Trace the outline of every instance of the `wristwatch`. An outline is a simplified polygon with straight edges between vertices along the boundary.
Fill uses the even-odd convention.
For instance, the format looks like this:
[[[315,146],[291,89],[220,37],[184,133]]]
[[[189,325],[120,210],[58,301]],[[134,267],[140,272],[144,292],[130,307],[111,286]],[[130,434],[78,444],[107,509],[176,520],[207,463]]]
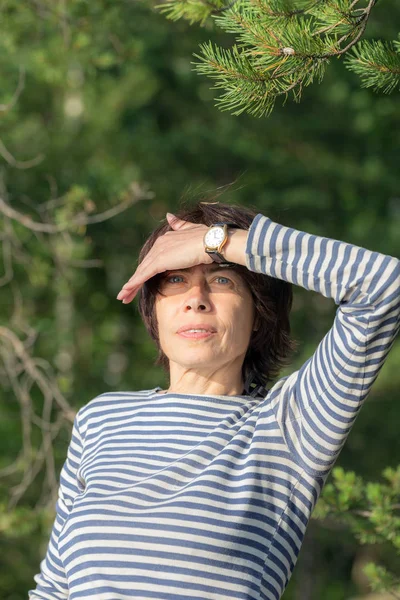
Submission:
[[[236,263],[226,261],[225,257],[220,253],[228,238],[228,227],[235,228],[239,228],[239,226],[233,223],[225,222],[217,222],[210,226],[203,239],[205,252],[211,256],[213,260],[223,266],[229,266],[236,265]]]

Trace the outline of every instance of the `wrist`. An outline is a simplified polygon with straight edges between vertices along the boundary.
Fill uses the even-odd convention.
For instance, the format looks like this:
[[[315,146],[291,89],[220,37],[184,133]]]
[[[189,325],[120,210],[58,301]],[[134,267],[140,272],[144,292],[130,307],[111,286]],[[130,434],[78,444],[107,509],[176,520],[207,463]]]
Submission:
[[[245,266],[246,266],[246,246],[248,234],[248,230],[229,228],[228,231],[228,238],[222,250],[222,254],[226,259],[227,262],[231,262]]]

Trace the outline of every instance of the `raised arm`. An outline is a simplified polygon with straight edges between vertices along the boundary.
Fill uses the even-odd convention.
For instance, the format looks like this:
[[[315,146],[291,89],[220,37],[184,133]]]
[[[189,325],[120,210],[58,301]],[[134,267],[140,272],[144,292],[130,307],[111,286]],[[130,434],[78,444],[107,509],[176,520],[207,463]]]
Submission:
[[[40,565],[40,573],[34,576],[36,588],[28,591],[29,600],[67,600],[69,596],[68,585],[64,568],[58,552],[58,539],[71,509],[74,499],[79,492],[83,491],[83,486],[77,476],[77,471],[79,467],[83,448],[82,438],[78,423],[79,415],[79,410],[74,421],[72,433],[67,453],[67,457],[60,473],[58,499],[56,503],[56,516],[54,521],[46,554]]]
[[[340,241],[314,235],[278,224],[259,213],[254,219],[246,236],[245,257],[248,269],[290,282],[334,299],[338,307],[332,327],[324,337],[313,354],[299,370],[279,380],[270,391],[271,403],[288,447],[309,474],[325,476],[329,473],[366,398],[393,344],[400,327],[400,261],[396,258]],[[243,234],[239,234],[236,244],[232,244],[229,260],[243,251]]]

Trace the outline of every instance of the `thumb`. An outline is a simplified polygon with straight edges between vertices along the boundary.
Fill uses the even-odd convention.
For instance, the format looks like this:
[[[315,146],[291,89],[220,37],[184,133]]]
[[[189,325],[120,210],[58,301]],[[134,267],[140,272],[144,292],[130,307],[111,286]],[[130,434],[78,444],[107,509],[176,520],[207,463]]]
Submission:
[[[188,222],[181,219],[180,219],[171,213],[167,212],[166,215],[168,222],[172,229],[177,230],[191,225],[192,224]]]

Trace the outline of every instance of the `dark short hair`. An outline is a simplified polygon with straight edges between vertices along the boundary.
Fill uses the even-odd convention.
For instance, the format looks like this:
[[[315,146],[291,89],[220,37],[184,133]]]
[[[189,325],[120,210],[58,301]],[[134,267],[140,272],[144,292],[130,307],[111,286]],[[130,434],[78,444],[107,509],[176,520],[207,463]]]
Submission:
[[[252,333],[242,367],[242,375],[244,382],[249,381],[264,387],[279,375],[282,368],[290,365],[293,352],[297,350],[298,342],[289,335],[291,331],[289,317],[293,299],[292,284],[283,280],[251,271],[243,265],[238,265],[233,268],[246,282],[253,298],[258,329]],[[237,224],[241,229],[248,230],[254,218],[260,212],[250,208],[226,203],[201,201],[191,206],[185,205],[173,213],[180,219],[209,226],[215,222],[226,221]],[[145,326],[158,348],[158,356],[155,363],[169,373],[169,360],[160,346],[157,321],[154,307],[156,296],[160,292],[159,285],[162,274],[158,274],[144,283],[138,294],[138,309]],[[140,264],[151,249],[158,238],[172,229],[166,220],[152,232],[141,249],[138,262]]]

